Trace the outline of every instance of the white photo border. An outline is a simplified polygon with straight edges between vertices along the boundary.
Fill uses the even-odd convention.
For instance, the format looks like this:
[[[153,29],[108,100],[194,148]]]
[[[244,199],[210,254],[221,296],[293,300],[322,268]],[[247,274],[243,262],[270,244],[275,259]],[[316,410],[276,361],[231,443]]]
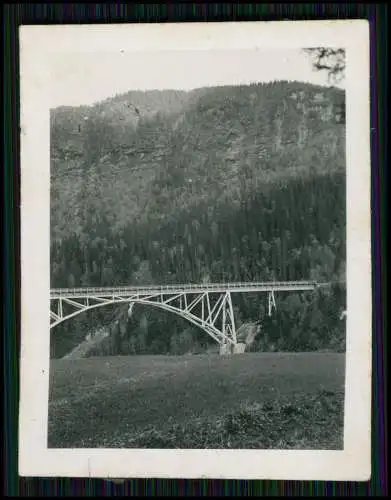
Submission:
[[[338,21],[302,21],[198,23],[20,26],[21,158],[21,321],[19,449],[19,472],[20,476],[123,478],[189,478],[303,480],[369,480],[371,468],[371,367],[372,331],[370,167],[370,110],[369,23],[364,20]],[[346,378],[344,432],[344,447],[343,451],[267,450],[181,450],[121,449],[47,449],[47,436],[50,345],[49,308],[50,274],[50,131],[49,120],[50,60],[53,55],[61,58],[61,53],[165,50],[227,50],[303,48],[322,46],[346,48],[346,70],[347,258],[347,311]]]

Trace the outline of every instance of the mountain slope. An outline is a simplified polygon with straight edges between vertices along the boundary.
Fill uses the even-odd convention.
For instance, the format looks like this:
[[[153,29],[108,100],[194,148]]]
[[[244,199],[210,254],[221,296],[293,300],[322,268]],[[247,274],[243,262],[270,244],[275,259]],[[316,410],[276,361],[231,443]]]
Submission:
[[[52,286],[94,286],[177,282],[315,279],[336,284],[315,298],[293,296],[281,297],[277,324],[269,323],[270,340],[256,338],[253,346],[299,349],[343,345],[344,325],[336,320],[345,302],[344,288],[337,284],[345,279],[345,148],[344,93],[338,89],[317,87],[296,82],[280,82],[272,84],[201,89],[190,92],[165,91],[149,93],[133,92],[107,100],[92,107],[60,108],[52,111],[52,139],[51,272]],[[139,339],[130,343],[137,352],[154,348],[152,352],[169,352],[171,340],[186,330],[186,325],[172,317],[163,317],[154,311],[140,311],[129,328]],[[240,321],[257,321],[265,314],[258,297],[238,298],[236,314]],[[104,320],[105,312],[97,311],[87,319],[74,319],[81,329],[88,329]],[[194,332],[194,342],[200,341],[200,334]],[[169,333],[163,339],[161,331]]]
[[[72,231],[83,233],[89,214],[96,217],[102,213],[117,229],[128,223],[129,218],[136,221],[146,221],[150,213],[163,219],[183,208],[190,208],[205,201],[214,205],[227,200],[237,205],[243,195],[266,181],[311,173],[319,174],[344,169],[344,125],[336,123],[335,118],[341,98],[341,92],[335,89],[321,89],[307,85],[303,95],[303,85],[278,83],[271,85],[257,85],[245,87],[224,87],[186,93],[172,93],[168,91],[145,93],[144,100],[149,106],[142,106],[139,92],[106,101],[91,108],[61,109],[52,111],[52,235],[57,238]],[[140,116],[135,115],[134,106],[139,106]],[[323,93],[323,102],[316,98]]]

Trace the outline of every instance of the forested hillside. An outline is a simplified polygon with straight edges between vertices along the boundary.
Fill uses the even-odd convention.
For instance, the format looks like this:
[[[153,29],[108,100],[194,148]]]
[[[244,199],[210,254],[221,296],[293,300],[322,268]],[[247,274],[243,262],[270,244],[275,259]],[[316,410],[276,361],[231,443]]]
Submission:
[[[297,83],[278,82],[272,84],[202,89],[189,92],[172,91],[130,92],[90,107],[58,108],[51,112],[51,159],[52,185],[51,226],[51,287],[181,283],[206,281],[299,280],[313,279],[334,284],[314,294],[290,294],[277,296],[277,314],[267,319],[258,295],[239,297],[235,306],[238,325],[248,321],[262,321],[262,329],[251,348],[257,350],[305,350],[325,348],[339,350],[344,349],[345,325],[338,318],[345,305],[345,132],[343,91]],[[209,340],[177,317],[137,306],[134,315],[115,343],[108,341],[107,349],[114,353],[150,352],[157,353],[178,353],[205,349]],[[102,309],[75,317],[52,331],[52,355],[62,356],[84,338],[90,330],[123,312]]]

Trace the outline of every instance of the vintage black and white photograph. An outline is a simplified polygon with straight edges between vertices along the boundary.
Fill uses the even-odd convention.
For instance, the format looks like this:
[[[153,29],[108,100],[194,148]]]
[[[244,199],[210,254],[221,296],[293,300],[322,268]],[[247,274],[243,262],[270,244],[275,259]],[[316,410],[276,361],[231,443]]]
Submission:
[[[348,57],[352,42],[339,27],[335,41],[312,35],[300,37],[296,23],[289,23],[294,42],[221,46],[164,47],[165,38],[144,50],[132,50],[132,29],[115,43],[76,48],[66,42],[48,57],[45,118],[41,131],[48,135],[44,155],[48,190],[40,202],[46,204],[46,286],[41,308],[47,319],[47,335],[43,343],[46,359],[42,372],[45,377],[46,419],[40,435],[47,452],[111,451],[168,450],[333,451],[343,453],[350,431],[347,427],[347,361],[354,339],[348,337],[347,324],[362,299],[348,298],[350,255],[364,260],[361,288],[366,306],[361,312],[370,316],[370,286],[365,259],[370,231],[359,214],[352,229],[365,251],[347,252],[349,209],[349,182],[368,191],[355,194],[365,217],[369,212],[369,163],[355,170],[359,181],[349,181],[355,166],[348,168],[353,141],[349,139],[349,86],[360,56]],[[370,322],[361,322],[361,345],[368,343],[368,351],[349,356],[358,364],[362,358],[363,380],[368,377]],[[364,95],[364,134],[368,128]],[[368,436],[361,436],[366,454]],[[369,381],[361,396],[366,401]],[[358,139],[369,148],[367,136]],[[369,407],[363,407],[364,423]],[[358,40],[366,47],[365,35]],[[360,293],[360,280],[354,290]]]

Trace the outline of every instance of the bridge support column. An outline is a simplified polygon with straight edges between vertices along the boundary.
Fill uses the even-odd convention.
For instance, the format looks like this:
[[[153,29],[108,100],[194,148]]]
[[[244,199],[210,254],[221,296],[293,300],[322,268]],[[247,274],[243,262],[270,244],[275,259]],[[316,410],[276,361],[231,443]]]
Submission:
[[[268,293],[268,316],[270,317],[272,314],[273,309],[276,310],[276,304],[275,300],[274,291],[273,290]]]
[[[231,296],[230,292],[226,292],[222,298],[221,323],[221,330],[224,338],[223,343],[220,344],[220,355],[229,355],[234,353],[234,348],[236,345],[237,340],[236,337],[236,331],[234,314]]]

